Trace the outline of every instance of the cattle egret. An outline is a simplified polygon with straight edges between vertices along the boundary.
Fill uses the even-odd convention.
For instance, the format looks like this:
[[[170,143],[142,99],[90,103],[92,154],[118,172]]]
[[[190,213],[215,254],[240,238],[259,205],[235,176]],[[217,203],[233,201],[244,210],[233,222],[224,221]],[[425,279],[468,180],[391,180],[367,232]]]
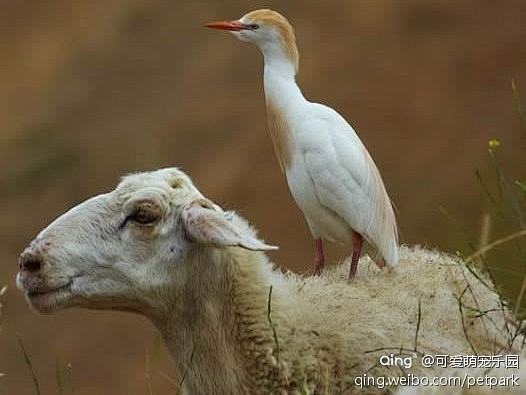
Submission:
[[[354,278],[364,239],[378,251],[376,262],[380,267],[397,265],[399,258],[397,227],[392,205],[379,172],[371,156],[353,129],[340,114],[327,106],[307,101],[295,81],[299,57],[293,28],[285,17],[272,10],[262,9],[248,13],[238,20],[207,23],[206,27],[231,31],[238,39],[256,44],[264,55],[264,89],[266,101],[268,125],[272,141],[280,166],[286,177],[291,193],[304,215],[314,239],[315,249],[314,271],[318,275],[324,267],[323,239],[342,243],[351,242],[353,250],[349,278]]]

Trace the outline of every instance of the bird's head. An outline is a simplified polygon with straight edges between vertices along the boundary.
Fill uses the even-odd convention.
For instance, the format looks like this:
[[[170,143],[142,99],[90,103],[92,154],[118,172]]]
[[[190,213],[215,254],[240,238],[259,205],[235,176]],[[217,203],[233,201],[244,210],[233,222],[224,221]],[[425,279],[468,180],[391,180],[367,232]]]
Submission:
[[[277,12],[269,9],[260,9],[247,13],[238,20],[211,22],[204,25],[207,27],[217,29],[231,31],[239,40],[255,43],[261,50],[265,57],[286,57],[293,64],[295,69],[297,69],[299,56],[295,41],[295,36],[293,28],[286,18]]]

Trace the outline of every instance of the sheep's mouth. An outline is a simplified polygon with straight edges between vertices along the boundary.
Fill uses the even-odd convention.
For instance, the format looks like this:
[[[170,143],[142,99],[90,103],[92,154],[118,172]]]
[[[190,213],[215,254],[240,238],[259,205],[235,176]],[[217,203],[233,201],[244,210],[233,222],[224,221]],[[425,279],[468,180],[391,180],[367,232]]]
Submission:
[[[65,303],[69,300],[72,295],[71,286],[73,282],[69,282],[63,285],[55,287],[47,287],[43,288],[41,287],[34,289],[30,289],[26,291],[26,298],[32,307],[38,311],[44,313],[50,312],[65,307]]]

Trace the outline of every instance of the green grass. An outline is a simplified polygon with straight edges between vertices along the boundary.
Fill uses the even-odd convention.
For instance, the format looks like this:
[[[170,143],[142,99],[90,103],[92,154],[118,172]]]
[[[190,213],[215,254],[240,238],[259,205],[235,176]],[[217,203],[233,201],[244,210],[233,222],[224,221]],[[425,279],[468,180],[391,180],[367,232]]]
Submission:
[[[507,148],[498,138],[489,139],[487,147],[490,172],[486,174],[477,170],[475,175],[487,200],[488,211],[482,215],[482,222],[478,244],[469,242],[471,253],[463,257],[467,265],[487,269],[495,284],[506,282],[511,281],[521,278],[520,286],[515,285],[516,291],[505,290],[506,297],[513,300],[513,311],[517,316],[522,317],[526,311],[524,307],[524,296],[526,292],[526,182],[507,175],[501,159],[501,151]],[[526,159],[526,124],[523,107],[519,91],[513,79],[511,84],[513,104],[518,121],[519,131],[524,136],[524,158],[517,159]],[[490,234],[498,235],[491,240]]]

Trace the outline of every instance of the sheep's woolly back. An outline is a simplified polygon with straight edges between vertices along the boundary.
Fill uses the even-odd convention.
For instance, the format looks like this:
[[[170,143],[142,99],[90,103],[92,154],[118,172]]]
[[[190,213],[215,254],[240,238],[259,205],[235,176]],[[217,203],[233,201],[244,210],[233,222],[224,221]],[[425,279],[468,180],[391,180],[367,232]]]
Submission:
[[[485,276],[467,269],[459,260],[446,254],[415,247],[401,247],[401,265],[384,274],[367,258],[362,259],[356,281],[350,284],[345,281],[348,264],[329,269],[322,278],[295,279],[301,300],[305,301],[305,311],[313,311],[307,307],[313,305],[333,316],[330,320],[323,312],[312,312],[312,322],[318,320],[326,327],[340,328],[344,326],[357,327],[353,334],[353,340],[376,348],[387,347],[413,349],[417,326],[419,321],[419,332],[416,346],[425,345],[426,351],[438,354],[444,350],[444,338],[450,339],[446,343],[450,348],[477,354],[488,352],[497,353],[508,348],[512,339],[509,332],[514,332],[506,322],[508,312],[503,308],[499,295],[493,291],[491,281]],[[349,316],[332,314],[336,310],[347,309]],[[354,322],[347,317],[362,317],[365,322]],[[363,342],[356,337],[361,331],[364,337]],[[339,307],[344,299],[347,306]],[[481,313],[484,319],[475,319]],[[328,304],[323,309],[321,304]],[[399,342],[392,342],[399,337]]]
[[[252,357],[259,355],[266,363],[256,364],[250,375],[266,379],[254,387],[267,394],[269,389],[276,392],[306,393],[384,393],[385,389],[365,388],[361,390],[356,387],[354,379],[358,376],[396,376],[412,373],[419,376],[428,376],[437,371],[420,365],[421,355],[492,355],[518,352],[522,340],[517,327],[509,323],[509,312],[503,307],[499,296],[491,287],[489,279],[482,275],[473,273],[455,257],[417,247],[402,247],[400,264],[388,272],[381,272],[369,258],[363,258],[356,279],[351,283],[347,283],[348,263],[328,270],[320,277],[303,278],[293,274],[269,273],[268,283],[273,285],[271,327],[264,308],[269,299],[255,300],[268,297],[267,292],[248,292],[233,304],[242,303],[244,309],[258,311],[254,306],[260,306],[258,317],[251,317],[260,327],[243,336],[250,341],[244,346],[258,350]],[[413,356],[411,369],[381,366],[379,362],[381,356],[391,354],[404,357]],[[246,276],[237,286],[255,288]],[[273,339],[272,326],[278,337]],[[241,264],[245,269],[251,265]]]

